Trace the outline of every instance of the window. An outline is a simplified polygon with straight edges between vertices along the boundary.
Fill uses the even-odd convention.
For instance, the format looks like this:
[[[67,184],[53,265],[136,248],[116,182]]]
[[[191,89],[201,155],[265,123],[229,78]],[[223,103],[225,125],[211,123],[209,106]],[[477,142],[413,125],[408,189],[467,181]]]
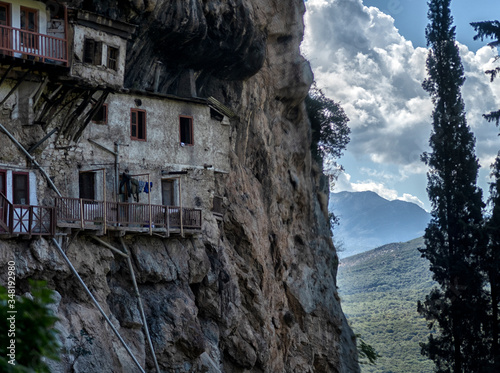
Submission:
[[[92,118],[92,121],[97,124],[107,124],[108,110],[108,106],[107,104],[103,104],[94,115]]]
[[[79,172],[79,188],[80,198],[84,199],[95,200],[95,172]]]
[[[0,5],[0,25],[5,26],[11,26],[10,13],[10,4],[1,2]],[[10,30],[7,28],[0,28],[0,47],[3,49],[11,49],[10,34]],[[2,50],[2,53],[9,54],[9,51]]]
[[[107,67],[110,69],[117,71],[118,67],[118,61],[119,49],[114,47],[108,46],[107,51]]]
[[[85,38],[84,43],[84,49],[83,62],[95,65],[102,65],[102,43],[89,38]]]
[[[7,26],[11,26],[10,19],[10,4],[2,2],[0,2],[0,25]]]
[[[194,145],[193,132],[193,117],[181,116],[179,117],[180,135],[180,141],[181,145]]]
[[[13,175],[13,204],[22,205],[29,205],[29,173],[13,172],[12,177]]]
[[[131,109],[131,139],[136,140],[141,140],[146,141],[146,112],[143,110],[135,109]]]
[[[20,17],[21,29],[28,32],[21,33],[21,43],[25,48],[34,49],[38,49],[38,36],[31,33],[38,33],[38,10],[21,6],[20,9]]]

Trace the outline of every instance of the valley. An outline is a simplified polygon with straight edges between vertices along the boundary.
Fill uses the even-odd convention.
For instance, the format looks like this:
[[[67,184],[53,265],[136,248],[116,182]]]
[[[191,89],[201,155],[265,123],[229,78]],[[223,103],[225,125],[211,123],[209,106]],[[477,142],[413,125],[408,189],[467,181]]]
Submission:
[[[422,373],[433,371],[433,363],[421,355],[419,343],[426,341],[428,333],[425,320],[417,314],[417,300],[423,300],[434,284],[426,260],[420,257],[418,249],[424,245],[423,237],[403,243],[391,243],[363,253],[341,259],[337,279],[343,309],[353,330],[368,344],[374,347],[380,355],[375,366],[362,364],[362,373]]]

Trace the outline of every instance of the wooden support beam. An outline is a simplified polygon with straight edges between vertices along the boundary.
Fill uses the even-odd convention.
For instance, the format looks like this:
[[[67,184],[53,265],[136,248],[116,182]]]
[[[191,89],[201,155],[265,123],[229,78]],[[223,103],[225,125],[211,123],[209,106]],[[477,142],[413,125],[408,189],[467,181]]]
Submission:
[[[79,127],[77,131],[73,136],[72,140],[75,141],[79,138],[94,116],[103,105],[109,94],[109,91],[103,91],[97,102],[98,103],[93,104],[93,106],[91,110],[87,113],[83,122]],[[91,100],[93,100],[92,96],[91,95]]]
[[[0,106],[4,106],[3,105],[7,100],[17,89],[26,78],[27,76],[27,75],[32,71],[28,69],[21,77],[16,83],[15,85],[3,99],[0,103]]]
[[[5,72],[0,80],[0,86],[2,85],[5,80],[12,69],[13,67],[12,63],[7,69],[6,72]]]
[[[30,153],[30,154],[38,147],[57,131],[58,131],[58,128],[56,127],[39,141],[29,149],[28,148],[28,153]]]

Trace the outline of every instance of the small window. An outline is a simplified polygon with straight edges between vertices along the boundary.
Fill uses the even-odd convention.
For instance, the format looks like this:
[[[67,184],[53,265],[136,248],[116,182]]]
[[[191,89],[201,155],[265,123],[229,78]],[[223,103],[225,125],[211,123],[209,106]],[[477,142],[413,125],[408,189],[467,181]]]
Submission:
[[[136,140],[141,140],[146,141],[146,112],[143,110],[131,109],[131,139]]]
[[[13,203],[19,205],[29,205],[29,173],[13,173]]]
[[[110,69],[117,71],[118,67],[118,61],[119,49],[114,47],[108,46],[107,51],[107,67]]]
[[[93,123],[100,124],[107,124],[108,110],[108,105],[104,103],[94,115],[92,118]]]
[[[191,117],[184,116],[180,116],[179,122],[180,128],[180,141],[181,145],[194,145],[193,128],[193,118]]]
[[[84,43],[84,51],[83,62],[95,65],[102,65],[102,43],[89,38],[85,38]]]

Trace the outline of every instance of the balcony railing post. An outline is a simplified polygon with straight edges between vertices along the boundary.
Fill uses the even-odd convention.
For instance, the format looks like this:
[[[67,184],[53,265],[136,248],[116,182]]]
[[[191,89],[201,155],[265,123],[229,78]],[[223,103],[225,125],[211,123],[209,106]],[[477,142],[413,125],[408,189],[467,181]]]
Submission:
[[[13,234],[14,222],[14,209],[12,204],[10,204],[9,213],[9,233],[12,234]]]
[[[33,219],[34,206],[29,206],[28,211],[28,229],[29,237],[31,238],[32,235]]]
[[[50,232],[52,236],[56,236],[55,235],[57,220],[57,215],[56,210],[55,208],[51,208],[50,212],[51,222]]]
[[[82,230],[84,227],[84,216],[83,199],[81,198],[80,197],[79,202],[80,214],[81,226]]]

